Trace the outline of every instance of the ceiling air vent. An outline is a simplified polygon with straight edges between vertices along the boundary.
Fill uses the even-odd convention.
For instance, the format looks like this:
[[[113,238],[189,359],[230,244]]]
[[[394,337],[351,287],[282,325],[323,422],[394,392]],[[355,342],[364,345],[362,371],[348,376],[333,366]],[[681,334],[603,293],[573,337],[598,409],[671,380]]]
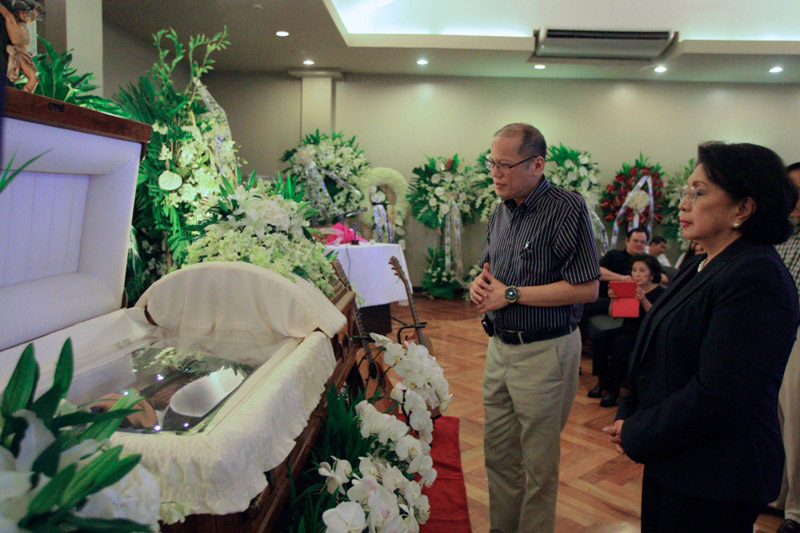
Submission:
[[[605,59],[652,59],[662,54],[674,37],[675,33],[671,31],[620,31],[555,29],[541,28],[537,34],[536,39],[536,49],[534,55],[539,57]]]

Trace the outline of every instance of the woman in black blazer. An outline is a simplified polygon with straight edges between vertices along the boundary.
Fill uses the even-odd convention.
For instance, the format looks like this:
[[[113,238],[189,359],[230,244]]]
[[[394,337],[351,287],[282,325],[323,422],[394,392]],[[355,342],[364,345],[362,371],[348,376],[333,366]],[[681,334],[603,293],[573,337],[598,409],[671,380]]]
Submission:
[[[750,533],[760,510],[779,494],[784,458],[777,415],[777,394],[800,319],[796,290],[789,274],[772,245],[784,241],[791,231],[788,216],[799,196],[777,155],[765,147],[747,144],[707,143],[698,148],[698,164],[688,181],[688,191],[682,196],[680,220],[684,237],[699,241],[707,253],[690,259],[647,315],[639,331],[632,356],[630,390],[623,399],[614,425],[604,429],[619,452],[645,465],[642,493],[642,532],[666,532],[717,531]]]

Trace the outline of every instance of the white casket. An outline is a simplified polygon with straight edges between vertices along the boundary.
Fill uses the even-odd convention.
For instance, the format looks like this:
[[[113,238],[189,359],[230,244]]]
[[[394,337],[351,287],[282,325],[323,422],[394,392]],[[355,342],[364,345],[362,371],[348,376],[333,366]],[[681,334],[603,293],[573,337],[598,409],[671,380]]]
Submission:
[[[122,309],[125,264],[139,160],[151,132],[148,126],[85,110],[9,89],[7,117],[3,118],[3,168],[14,155],[14,167],[49,149],[0,195],[0,385],[5,385],[24,346],[33,341],[41,371],[39,394],[49,387],[61,344],[71,337],[75,356],[75,375],[68,399],[77,404],[136,385],[156,393],[152,402],[159,421],[153,428],[119,430],[111,440],[142,456],[142,463],[159,478],[163,500],[188,505],[192,513],[220,515],[244,512],[268,485],[265,473],[284,463],[304,429],[338,363],[334,351],[341,360],[346,304],[335,306],[305,280],[291,281],[262,268],[242,263],[201,264],[178,271],[155,283],[132,309]],[[224,360],[214,372],[174,371],[174,378],[157,369],[170,367],[176,353],[196,360]],[[257,516],[248,528],[227,518],[229,530],[259,529]],[[347,373],[340,360],[338,374]],[[256,506],[254,516],[267,512]],[[230,370],[247,367],[246,374]]]

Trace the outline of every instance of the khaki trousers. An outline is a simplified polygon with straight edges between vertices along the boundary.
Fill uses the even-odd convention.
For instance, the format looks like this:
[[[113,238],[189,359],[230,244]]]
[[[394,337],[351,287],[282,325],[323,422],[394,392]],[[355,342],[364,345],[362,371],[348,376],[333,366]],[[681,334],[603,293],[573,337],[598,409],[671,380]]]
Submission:
[[[786,455],[781,493],[774,505],[784,509],[785,518],[800,522],[800,329],[798,329],[798,338],[794,345],[787,364],[779,394],[779,406],[778,413],[781,426],[782,437]]]
[[[504,533],[521,532],[545,533],[554,531],[560,452],[560,433],[566,423],[577,390],[581,343],[580,331],[576,329],[573,333],[555,339],[519,345],[507,345],[493,337],[489,342],[483,381],[483,395],[485,414],[484,449],[489,488],[491,531]]]

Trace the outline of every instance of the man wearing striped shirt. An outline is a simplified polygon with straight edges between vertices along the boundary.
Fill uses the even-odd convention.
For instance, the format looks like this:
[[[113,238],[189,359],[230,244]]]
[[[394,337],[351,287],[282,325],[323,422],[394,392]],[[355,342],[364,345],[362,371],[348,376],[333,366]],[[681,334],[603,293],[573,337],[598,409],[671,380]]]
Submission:
[[[485,420],[484,445],[490,497],[491,532],[546,532],[554,529],[560,450],[560,432],[565,424],[576,393],[581,345],[580,332],[575,327],[580,304],[597,299],[600,271],[587,209],[581,195],[553,187],[544,176],[546,141],[535,127],[518,123],[505,126],[495,134],[487,160],[498,196],[503,200],[489,220],[486,244],[482,259],[483,271],[470,286],[470,299],[484,315],[484,326],[490,335],[483,381]]]

